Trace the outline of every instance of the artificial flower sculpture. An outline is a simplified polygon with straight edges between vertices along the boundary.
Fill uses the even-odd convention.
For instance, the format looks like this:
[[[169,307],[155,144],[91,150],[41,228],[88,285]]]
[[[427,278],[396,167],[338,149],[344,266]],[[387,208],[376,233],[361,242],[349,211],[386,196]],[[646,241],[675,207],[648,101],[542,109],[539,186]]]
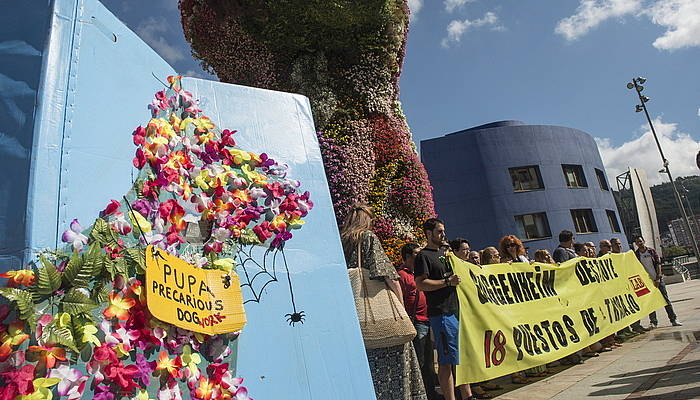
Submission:
[[[202,115],[192,94],[181,88],[180,77],[168,77],[169,89],[158,92],[149,107],[152,117],[145,127],[138,126],[132,135],[137,148],[133,163],[140,171],[132,190],[120,200],[111,200],[88,231],[84,231],[76,219],[62,236],[66,249],[39,253],[39,263],[0,275],[9,279],[0,294],[12,302],[18,318],[8,322],[9,307],[0,305],[0,400],[35,399],[78,399],[87,396],[86,387],[91,387],[93,399],[113,400],[123,398],[150,400],[148,388],[157,391],[158,400],[179,399],[186,393],[193,399],[250,399],[241,379],[234,377],[226,360],[232,353],[227,343],[237,337],[238,333],[210,337],[178,328],[153,318],[148,309],[143,283],[145,270],[144,246],[154,245],[201,268],[219,269],[229,274],[235,274],[237,245],[265,245],[272,249],[280,249],[304,223],[303,219],[313,207],[309,193],[299,191],[300,182],[287,177],[287,166],[279,163],[266,154],[256,154],[235,147],[234,131],[217,129],[213,122]],[[188,225],[201,222],[208,227],[203,244],[193,245],[186,241]]]

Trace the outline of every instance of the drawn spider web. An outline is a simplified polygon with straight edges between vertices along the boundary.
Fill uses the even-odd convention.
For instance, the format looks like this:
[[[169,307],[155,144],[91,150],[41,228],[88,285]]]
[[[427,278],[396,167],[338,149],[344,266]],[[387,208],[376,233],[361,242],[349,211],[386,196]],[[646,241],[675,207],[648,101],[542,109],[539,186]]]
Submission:
[[[239,276],[241,289],[247,288],[253,298],[244,299],[244,304],[251,302],[260,303],[261,299],[266,288],[271,283],[279,281],[277,277],[277,269],[278,255],[281,255],[281,260],[287,274],[292,312],[285,315],[291,325],[298,323],[304,323],[305,315],[304,311],[298,311],[296,307],[295,298],[289,269],[283,248],[276,249],[267,248],[262,257],[262,263],[260,263],[253,253],[262,247],[254,245],[239,245],[236,251],[239,270]]]
[[[239,276],[241,284],[241,289],[247,287],[251,298],[244,299],[244,304],[251,302],[259,303],[266,287],[273,282],[278,282],[277,273],[277,256],[280,250],[269,248],[265,250],[261,260],[254,255],[255,249],[261,249],[261,246],[251,245],[239,245],[236,252],[237,254],[236,260],[239,268]],[[268,261],[271,257],[271,264],[268,268]]]

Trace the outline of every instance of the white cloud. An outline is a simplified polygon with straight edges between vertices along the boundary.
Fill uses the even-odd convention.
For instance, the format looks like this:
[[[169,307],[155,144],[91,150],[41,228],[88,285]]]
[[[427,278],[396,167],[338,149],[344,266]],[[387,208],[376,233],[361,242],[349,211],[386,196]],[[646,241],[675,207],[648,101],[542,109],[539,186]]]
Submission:
[[[170,44],[163,34],[168,32],[172,23],[167,21],[164,17],[150,17],[141,22],[136,29],[136,33],[160,55],[171,64],[178,61],[186,59],[182,49]]]
[[[184,73],[182,75],[187,77],[191,77],[205,79],[206,79],[210,78],[201,71],[196,71],[191,69],[189,70],[188,70]]]
[[[555,29],[555,33],[562,35],[569,41],[575,40],[584,35],[604,21],[611,18],[621,17],[627,14],[634,13],[640,10],[641,6],[641,0],[580,0],[580,4],[576,10],[575,14],[559,21]]]
[[[447,31],[447,35],[441,42],[442,47],[447,48],[449,47],[451,43],[455,43],[460,42],[461,38],[465,32],[469,30],[487,26],[490,26],[492,30],[503,30],[505,29],[500,23],[498,16],[492,12],[488,12],[481,18],[473,20],[466,19],[462,21],[458,20],[454,20],[449,23],[446,29]]]
[[[641,136],[617,146],[612,145],[609,138],[595,138],[607,173],[609,182],[615,182],[615,177],[625,171],[630,167],[641,168],[645,170],[652,185],[660,183],[667,180],[666,176],[658,173],[663,164],[651,131],[646,124],[640,128]],[[669,161],[669,166],[674,177],[678,177],[699,174],[695,161],[696,154],[700,148],[700,143],[687,134],[679,131],[677,123],[664,123],[660,118],[656,118],[653,122],[663,150],[665,155]]]
[[[416,19],[419,12],[423,5],[423,0],[408,0],[408,4],[410,11],[409,18],[410,22]]]
[[[662,26],[666,28],[666,32],[655,40],[652,45],[658,49],[667,50],[672,50],[685,47],[700,46],[700,1],[696,0],[661,0],[653,4],[642,13],[647,14],[653,23]]]
[[[474,1],[475,0],[444,0],[444,5],[445,9],[448,13],[452,13],[455,10],[461,7],[466,3]]]

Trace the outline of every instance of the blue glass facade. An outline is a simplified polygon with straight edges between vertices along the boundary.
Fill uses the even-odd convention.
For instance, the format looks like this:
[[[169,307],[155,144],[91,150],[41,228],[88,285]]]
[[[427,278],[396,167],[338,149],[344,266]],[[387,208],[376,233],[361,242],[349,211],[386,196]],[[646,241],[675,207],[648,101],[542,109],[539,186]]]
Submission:
[[[621,229],[619,215],[597,146],[593,138],[585,132],[567,127],[539,125],[527,125],[519,121],[501,121],[464,130],[421,142],[421,156],[434,189],[434,196],[437,214],[446,222],[448,237],[466,237],[475,249],[497,244],[502,235],[517,234],[529,249],[531,258],[537,249],[544,248],[552,251],[558,244],[558,233],[565,228],[575,233],[577,242],[593,241],[597,245],[600,240],[618,237],[626,247],[627,239]],[[575,171],[583,173],[583,180],[573,185],[571,179],[582,178]],[[523,175],[534,177],[531,182],[522,182]],[[523,220],[532,224],[524,230]],[[566,176],[564,166],[569,169],[569,181]],[[578,214],[578,224],[571,210]],[[528,239],[525,230],[533,238]]]

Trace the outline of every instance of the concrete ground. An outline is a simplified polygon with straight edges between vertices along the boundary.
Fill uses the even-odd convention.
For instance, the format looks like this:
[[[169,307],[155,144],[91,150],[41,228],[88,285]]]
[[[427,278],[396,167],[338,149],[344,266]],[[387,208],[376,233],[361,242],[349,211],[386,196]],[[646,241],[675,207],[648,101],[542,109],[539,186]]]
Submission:
[[[700,399],[700,312],[700,279],[666,286],[682,327],[671,327],[664,309],[657,311],[659,328],[627,340],[622,347],[589,359],[585,363],[567,368],[559,367],[557,372],[528,385],[515,387],[505,378],[497,379],[498,383],[505,386],[506,391],[492,392],[499,400],[537,400],[541,399],[572,400],[587,398],[618,400],[623,399]],[[648,327],[648,318],[641,323]]]

